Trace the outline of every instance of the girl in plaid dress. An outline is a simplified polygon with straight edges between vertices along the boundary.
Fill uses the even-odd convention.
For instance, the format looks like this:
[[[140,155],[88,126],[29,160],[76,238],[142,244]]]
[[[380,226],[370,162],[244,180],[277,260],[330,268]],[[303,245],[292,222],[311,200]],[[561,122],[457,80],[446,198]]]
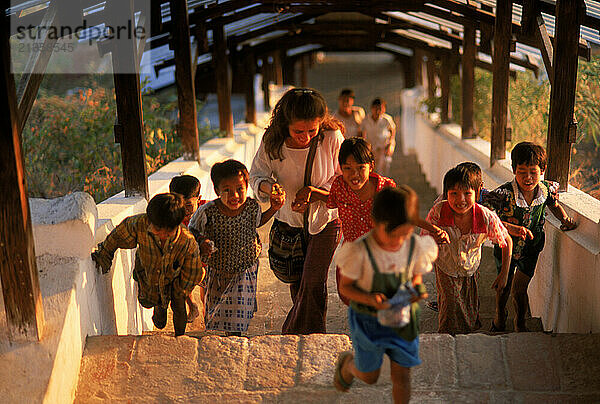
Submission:
[[[219,198],[209,202],[200,207],[192,217],[189,227],[198,242],[203,255],[210,255],[207,262],[208,270],[206,286],[205,319],[206,329],[224,331],[229,335],[239,335],[246,331],[256,309],[256,298],[258,259],[261,249],[261,245],[256,229],[266,223],[283,204],[285,199],[285,192],[272,193],[270,200],[271,206],[267,211],[262,212],[258,203],[255,199],[247,197],[248,179],[248,170],[243,164],[235,160],[228,160],[214,165],[211,170],[211,177],[215,190]]]

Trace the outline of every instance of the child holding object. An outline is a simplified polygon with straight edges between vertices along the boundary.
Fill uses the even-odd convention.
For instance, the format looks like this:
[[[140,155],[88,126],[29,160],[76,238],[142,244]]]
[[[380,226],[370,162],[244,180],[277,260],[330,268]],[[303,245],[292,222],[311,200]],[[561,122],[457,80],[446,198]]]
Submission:
[[[527,331],[525,323],[528,301],[527,289],[536,267],[538,257],[544,246],[545,240],[544,227],[546,206],[561,223],[560,229],[564,231],[575,229],[578,225],[567,214],[558,202],[558,183],[541,180],[546,167],[546,153],[543,147],[530,142],[521,142],[514,147],[511,153],[512,167],[515,178],[492,191],[486,196],[484,202],[497,212],[512,237],[514,245],[507,282],[503,288],[497,289],[496,302],[496,312],[491,331],[504,331],[507,314],[506,306],[512,288],[513,299],[516,311],[515,332]],[[498,265],[501,252],[496,247],[494,253]]]
[[[438,322],[438,332],[451,334],[472,332],[480,328],[478,283],[482,244],[489,239],[502,250],[502,267],[491,288],[502,290],[507,283],[509,262],[512,249],[512,241],[496,213],[476,203],[482,185],[480,177],[473,171],[463,166],[450,169],[444,177],[443,185],[444,191],[444,200],[435,204],[431,209],[426,220],[444,230],[449,236],[449,243],[440,245],[439,256],[435,264],[436,284],[439,311]]]
[[[334,386],[341,391],[348,391],[355,377],[369,384],[375,383],[379,377],[384,353],[390,356],[394,403],[408,403],[410,398],[410,368],[420,364],[419,354],[418,321],[419,307],[416,302],[427,296],[422,280],[422,274],[430,271],[437,254],[437,246],[432,238],[413,235],[415,221],[418,216],[418,199],[416,193],[406,185],[395,188],[384,188],[374,197],[372,214],[373,228],[369,233],[353,242],[344,244],[338,252],[336,262],[342,273],[340,291],[351,300],[348,315],[354,353],[344,352],[339,355],[334,378]],[[407,282],[418,291],[410,298],[411,304],[405,308],[399,308],[407,324],[398,327],[381,324],[378,318],[378,311],[391,308],[390,300]]]
[[[184,199],[186,213],[182,224],[187,227],[193,214],[197,210],[198,206],[203,204],[207,201],[199,200],[201,186],[199,181],[196,177],[189,175],[179,175],[171,179],[169,186],[169,192],[181,195]],[[187,318],[188,323],[192,323],[199,315],[198,305],[193,300],[193,294],[191,293],[186,298],[186,303],[188,307]],[[204,296],[203,295],[204,289],[200,287],[201,293],[201,299],[203,300]]]
[[[285,193],[272,193],[270,199],[271,207],[263,213],[256,199],[247,197],[248,179],[248,171],[241,162],[232,159],[213,165],[210,175],[218,198],[201,206],[192,217],[189,225],[200,246],[202,253],[210,256],[207,262],[208,271],[207,278],[205,310],[205,319],[206,329],[225,331],[227,335],[239,335],[246,331],[256,309],[256,298],[258,263],[261,245],[256,229],[266,223],[285,202]]]
[[[165,193],[154,196],[148,203],[146,213],[128,217],[113,230],[92,254],[92,259],[103,274],[110,271],[115,251],[119,248],[128,249],[137,248],[133,278],[138,284],[138,301],[144,308],[154,308],[152,319],[158,329],[164,328],[167,321],[167,307],[171,304],[175,336],[184,335],[187,323],[185,300],[195,286],[203,280],[205,273],[200,257],[198,246],[192,234],[181,224],[186,212],[183,199],[179,194]]]

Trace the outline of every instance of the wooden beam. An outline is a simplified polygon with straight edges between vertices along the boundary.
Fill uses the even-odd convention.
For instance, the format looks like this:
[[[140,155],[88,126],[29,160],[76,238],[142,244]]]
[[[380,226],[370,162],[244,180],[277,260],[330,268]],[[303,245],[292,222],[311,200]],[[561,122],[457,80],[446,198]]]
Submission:
[[[541,51],[542,57],[549,81],[552,86],[554,75],[552,62],[553,58],[553,46],[549,36],[546,29],[544,21],[539,11],[535,17],[535,35],[537,39],[538,43],[538,47]]]
[[[273,73],[273,80],[276,85],[282,85],[283,83],[283,76],[281,58],[281,51],[279,50],[277,51],[272,52],[271,56],[273,61],[272,65]]]
[[[578,60],[577,56],[573,50],[579,41],[580,29],[580,22],[585,14],[585,6],[582,0],[558,0],[556,7],[555,38],[553,59],[554,77],[550,95],[550,105],[547,144],[548,166],[545,178],[559,182],[561,190],[566,190],[568,185],[571,150],[571,145],[575,140],[572,135],[574,127],[573,119],[575,98]]]
[[[474,138],[475,134],[473,117],[474,109],[474,72],[476,55],[475,38],[475,29],[473,25],[468,24],[464,26],[464,36],[462,60],[462,120],[461,124],[462,132],[462,138],[467,139]]]
[[[272,71],[268,61],[268,57],[264,56],[262,59],[261,72],[261,87],[263,94],[263,105],[265,111],[270,111],[270,93],[269,84],[271,80],[271,75]]]
[[[112,41],[111,48],[117,111],[117,121],[114,128],[116,142],[120,143],[122,160],[125,192],[125,197],[144,196],[147,200],[149,196],[146,164],[145,139],[140,89],[139,68],[137,61],[137,46],[134,38],[122,39]],[[108,0],[106,7],[110,8],[110,15],[114,16],[113,26],[127,26],[128,21],[135,21],[133,13],[133,0]]]
[[[227,45],[224,26],[213,27],[213,35],[214,47],[213,58],[215,73],[217,83],[217,95],[219,115],[220,130],[226,133],[227,137],[233,137],[233,117],[231,107],[231,82],[229,74],[229,65],[227,55]]]
[[[48,8],[40,24],[40,27],[46,27],[45,31],[42,31],[43,35],[35,40],[32,45],[33,52],[31,53],[20,79],[17,92],[18,106],[18,130],[21,134],[35,100],[55,44],[58,40],[55,36],[50,34],[53,28],[57,26],[58,18],[58,11],[56,3],[52,2]]]
[[[415,75],[415,86],[423,86],[425,82],[423,76],[423,51],[417,48],[413,50],[413,59]]]
[[[11,69],[11,61],[9,37],[9,19],[6,15],[4,8],[0,8],[0,46],[0,189],[4,191],[0,193],[0,273],[9,339],[13,341],[39,341],[42,337],[44,325],[44,316],[36,262],[32,226],[29,208],[22,143],[19,128],[19,120],[14,79]]]
[[[295,86],[295,64],[296,58],[293,58],[285,56],[285,51],[282,52],[283,62],[283,67],[282,71],[283,75],[283,85],[290,85]]]
[[[245,122],[256,124],[256,112],[254,79],[256,72],[256,60],[254,54],[247,52],[243,58],[243,65],[245,69],[244,79],[245,89]]]
[[[199,145],[197,121],[196,99],[194,81],[193,77],[196,63],[192,58],[190,43],[190,34],[188,18],[187,0],[170,0],[171,17],[174,22],[173,40],[174,56],[176,63],[175,78],[177,89],[179,113],[179,122],[177,126],[177,130],[178,134],[181,138],[184,151],[183,156],[185,160],[195,160],[199,162]]]
[[[300,79],[301,87],[305,87],[304,88],[308,87],[307,73],[308,65],[308,60],[307,62],[308,54],[301,58],[301,60],[300,65],[301,63],[300,72]]]
[[[415,70],[416,66],[415,57],[413,53],[413,56],[408,59],[403,59],[402,66],[403,64],[404,80],[404,86],[407,88],[414,88],[416,85],[416,72]]]
[[[490,167],[497,161],[505,158],[507,120],[510,49],[511,35],[512,7],[512,0],[504,0],[497,2],[493,45],[493,78],[492,89],[491,136]]]

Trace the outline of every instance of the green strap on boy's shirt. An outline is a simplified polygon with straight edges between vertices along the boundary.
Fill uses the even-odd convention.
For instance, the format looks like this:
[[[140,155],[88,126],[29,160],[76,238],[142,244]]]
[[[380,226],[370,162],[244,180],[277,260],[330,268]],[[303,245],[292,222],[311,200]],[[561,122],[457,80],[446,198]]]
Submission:
[[[370,262],[374,272],[372,282],[371,293],[382,293],[389,299],[394,295],[400,286],[408,281],[407,270],[397,274],[393,273],[385,274],[381,273],[366,240],[362,239],[369,257]],[[418,323],[419,323],[420,307],[417,303],[411,303],[411,318],[409,324],[401,328],[395,328],[396,333],[405,340],[410,341],[417,337],[419,332]],[[356,311],[363,314],[376,315],[377,310],[370,306],[353,301],[349,305]],[[411,235],[409,243],[409,250],[406,268],[408,269],[412,260],[415,242],[415,236]],[[416,286],[419,295],[425,293],[425,289],[423,283]]]

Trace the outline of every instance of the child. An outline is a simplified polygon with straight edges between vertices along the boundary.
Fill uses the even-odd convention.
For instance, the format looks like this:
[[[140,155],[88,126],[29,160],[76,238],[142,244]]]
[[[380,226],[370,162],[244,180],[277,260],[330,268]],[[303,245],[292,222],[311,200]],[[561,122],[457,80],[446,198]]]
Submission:
[[[487,196],[485,202],[498,213],[513,239],[514,245],[506,287],[497,290],[496,299],[496,311],[491,331],[504,331],[507,314],[506,307],[512,286],[513,299],[516,312],[515,331],[519,332],[526,331],[525,318],[528,302],[527,289],[536,267],[538,257],[544,246],[545,238],[543,227],[545,220],[545,206],[561,221],[561,231],[574,230],[577,226],[573,219],[568,216],[558,202],[558,184],[541,179],[546,167],[546,153],[543,147],[530,142],[521,142],[514,147],[511,153],[512,166],[515,179],[502,185]],[[501,252],[495,249],[494,253],[497,262]]]
[[[158,329],[164,328],[167,321],[167,308],[170,302],[173,313],[173,322],[176,337],[185,334],[187,319],[185,297],[190,294],[193,288],[203,280],[205,273],[200,257],[198,246],[193,236],[184,226],[180,226],[186,212],[183,199],[179,194],[165,193],[156,195],[148,202],[146,213],[128,217],[111,232],[92,255],[92,259],[103,273],[107,273],[111,267],[116,248],[132,249],[137,247],[133,278],[138,284],[138,301],[144,308],[154,308],[152,319]]]
[[[372,145],[375,158],[375,164],[379,173],[386,175],[388,171],[395,145],[395,136],[396,126],[391,116],[386,113],[386,102],[380,98],[375,98],[372,103],[371,108],[371,115],[362,121],[360,129],[364,138]]]
[[[438,323],[438,332],[454,334],[471,332],[480,328],[478,286],[478,269],[481,257],[481,246],[488,239],[497,244],[502,252],[502,264],[500,273],[493,283],[492,288],[500,291],[507,283],[509,258],[512,248],[512,241],[497,215],[488,209],[476,203],[482,185],[480,177],[472,170],[466,167],[456,167],[446,172],[443,183],[445,200],[434,204],[427,217],[427,221],[442,228],[449,235],[449,244],[440,245],[439,257],[434,266],[435,270],[439,312]]]
[[[351,300],[348,314],[354,353],[344,352],[338,358],[334,380],[335,387],[341,391],[347,391],[356,377],[369,384],[375,383],[379,376],[384,352],[390,357],[394,402],[408,403],[410,396],[410,368],[419,364],[418,305],[413,303],[427,296],[422,283],[422,274],[430,271],[437,254],[437,246],[432,238],[413,235],[414,223],[418,216],[418,199],[416,193],[406,185],[395,188],[385,188],[374,196],[372,215],[373,229],[366,235],[341,247],[335,260],[341,269],[341,292]],[[402,284],[410,279],[420,294],[413,296],[409,325],[402,328],[394,328],[380,325],[376,316],[377,310],[389,308],[387,300],[393,296]]]
[[[355,96],[353,90],[349,89],[343,89],[338,98],[338,109],[333,116],[344,124],[345,131],[343,136],[347,139],[352,137],[359,136],[360,125],[365,117],[365,111],[360,107],[354,105]]]
[[[203,253],[210,251],[209,240],[213,242],[216,249],[208,260],[208,270],[205,315],[206,329],[226,331],[227,335],[239,335],[247,330],[250,321],[256,310],[256,296],[258,261],[261,245],[256,229],[265,224],[284,203],[286,193],[272,194],[270,198],[271,207],[263,213],[255,199],[247,197],[248,179],[248,171],[243,164],[235,160],[228,160],[214,165],[211,170],[211,178],[218,198],[205,204],[198,209],[191,219],[190,228],[196,237]]]
[[[189,175],[181,175],[172,178],[169,185],[169,192],[180,194],[184,199],[186,213],[183,222],[183,224],[187,227],[193,214],[197,209],[199,204],[203,204],[207,201],[200,201],[200,182],[196,177]],[[186,298],[186,303],[188,307],[187,322],[192,323],[199,315],[199,310],[197,305],[193,300],[193,294],[191,293]],[[203,301],[203,293],[200,294]],[[203,292],[203,288],[199,289]]]

